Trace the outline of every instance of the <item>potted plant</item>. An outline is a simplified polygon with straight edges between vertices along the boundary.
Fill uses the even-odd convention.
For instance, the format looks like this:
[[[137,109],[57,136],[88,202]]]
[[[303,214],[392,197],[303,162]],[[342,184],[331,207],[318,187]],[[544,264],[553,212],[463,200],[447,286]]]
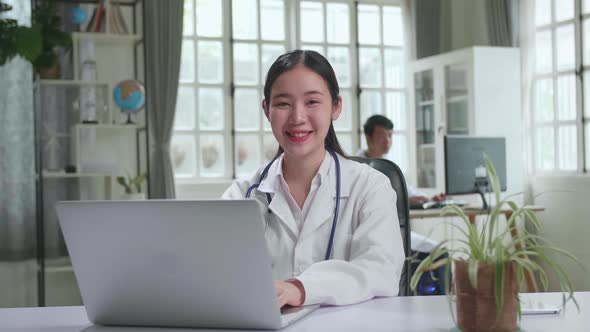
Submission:
[[[54,1],[42,1],[38,6],[33,9],[32,18],[32,28],[38,28],[40,32],[42,43],[41,50],[35,59],[31,61],[35,69],[35,71],[39,73],[41,78],[59,78],[60,73],[59,63],[55,48],[60,47],[70,48],[72,41],[70,34],[61,30],[61,18],[58,16]]]
[[[450,240],[443,241],[421,262],[411,280],[411,286],[414,290],[424,272],[444,265],[449,275],[453,264],[455,268],[453,276],[457,315],[456,324],[461,331],[518,331],[517,321],[520,317],[520,303],[518,297],[526,270],[531,274],[538,273],[545,291],[548,285],[547,269],[555,273],[563,294],[563,305],[571,300],[577,305],[572,284],[567,274],[554,260],[547,256],[546,251],[554,251],[572,259],[577,262],[576,258],[566,251],[551,246],[541,237],[542,226],[533,210],[526,207],[519,206],[508,197],[501,201],[499,181],[494,167],[485,153],[484,156],[487,171],[497,204],[490,211],[481,229],[471,224],[461,208],[454,206],[447,206],[442,211],[442,215],[453,215],[458,217],[468,226],[466,230],[456,225],[452,225],[465,237],[456,241],[466,246],[452,250],[446,247]],[[508,220],[506,230],[499,230],[498,222],[505,208],[511,209],[512,214]],[[533,227],[533,232],[528,231],[524,226],[517,223],[519,218],[528,218]],[[514,239],[508,236],[513,229],[517,231]],[[447,257],[440,259],[445,253]]]
[[[55,47],[70,47],[72,43],[71,35],[61,30],[61,18],[58,16],[54,1],[41,1],[38,6],[33,9],[32,16],[32,27],[18,26],[16,20],[8,19],[0,19],[0,43],[3,47],[0,51],[0,65],[2,65],[16,55],[20,55],[33,64],[35,72],[39,73],[41,78],[59,78],[59,64],[57,55],[55,51]],[[12,7],[4,3],[0,2],[0,14],[10,11]]]
[[[122,176],[118,176],[116,179],[119,184],[124,188],[125,192],[125,196],[121,197],[124,199],[134,200],[145,199],[144,193],[142,193],[141,188],[142,183],[147,179],[147,174],[143,173],[134,177],[128,174],[126,177]]]
[[[0,48],[0,67],[4,64],[17,54],[16,41],[16,34],[15,32],[18,27],[17,21],[13,19],[3,18],[3,14],[9,11],[13,8],[7,4],[0,2],[0,45],[3,45]]]

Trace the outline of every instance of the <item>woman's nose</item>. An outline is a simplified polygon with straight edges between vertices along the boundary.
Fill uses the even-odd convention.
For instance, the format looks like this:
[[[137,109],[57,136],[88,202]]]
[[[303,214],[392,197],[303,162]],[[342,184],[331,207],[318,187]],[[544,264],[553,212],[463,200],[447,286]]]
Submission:
[[[303,104],[299,103],[295,103],[294,106],[291,111],[290,118],[290,122],[293,124],[299,124],[305,122],[306,114],[305,108]]]

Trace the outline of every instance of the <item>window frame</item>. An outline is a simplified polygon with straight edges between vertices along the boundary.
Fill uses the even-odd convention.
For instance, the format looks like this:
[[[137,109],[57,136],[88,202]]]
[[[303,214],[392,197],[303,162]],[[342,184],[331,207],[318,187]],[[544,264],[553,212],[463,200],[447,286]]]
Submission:
[[[590,63],[583,65],[583,19],[590,19],[590,9],[587,14],[582,14],[582,0],[574,0],[574,14],[572,18],[560,21],[556,21],[556,8],[558,0],[550,0],[550,21],[542,25],[536,26],[536,7],[533,7],[532,24],[533,63],[530,95],[531,101],[530,123],[531,127],[532,163],[533,174],[541,176],[589,174],[590,166],[586,161],[587,157],[585,150],[585,138],[590,132],[585,132],[585,124],[589,123],[590,119],[584,116],[584,74],[587,70],[590,76]],[[574,38],[574,67],[566,70],[558,69],[557,58],[557,29],[573,24]],[[563,120],[558,119],[559,106],[558,85],[558,80],[563,77],[567,77],[573,73],[575,88],[575,119]],[[560,140],[559,135],[560,129],[573,125],[576,130],[576,169],[564,169],[560,167]],[[547,79],[551,82],[553,99],[552,104],[552,120],[540,123],[536,121],[538,115],[537,108],[536,91],[538,82]],[[536,64],[536,35],[549,30],[551,38],[551,70],[547,72],[537,73]],[[538,140],[538,131],[543,128],[551,128],[553,132],[554,155],[552,162],[553,166],[551,170],[541,168],[538,152],[541,144]],[[537,6],[538,0],[532,5]]]
[[[301,1],[320,2],[324,7],[324,28],[327,22],[326,3],[343,3],[349,6],[350,44],[329,43],[325,37],[322,44],[327,53],[327,47],[335,46],[348,48],[350,52],[350,87],[344,88],[350,92],[350,102],[345,107],[351,114],[351,130],[336,130],[338,134],[351,135],[352,150],[347,152],[354,156],[364,142],[364,135],[361,120],[360,104],[359,59],[358,25],[357,16],[359,4],[367,4],[378,5],[380,9],[380,29],[383,36],[383,6],[403,7],[399,0],[284,0],[285,30],[285,38],[284,42],[263,40],[261,33],[260,0],[256,0],[258,7],[258,36],[256,40],[234,38],[232,28],[232,0],[222,0],[222,37],[201,37],[197,36],[196,5],[197,0],[192,0],[193,34],[188,36],[183,33],[183,40],[188,39],[195,41],[195,80],[192,84],[179,81],[179,86],[195,86],[195,107],[198,108],[198,86],[209,86],[198,82],[198,61],[197,44],[199,40],[221,40],[223,49],[223,83],[217,86],[222,86],[224,111],[224,129],[214,131],[223,135],[225,166],[223,177],[204,177],[200,175],[201,159],[199,141],[203,131],[199,129],[199,112],[195,110],[195,128],[191,130],[179,130],[173,127],[172,136],[179,134],[189,134],[195,137],[195,177],[184,177],[174,176],[177,187],[180,192],[191,192],[190,186],[211,183],[227,183],[236,178],[237,169],[235,165],[236,151],[236,138],[240,131],[235,129],[234,107],[235,89],[241,87],[258,88],[259,96],[263,97],[264,76],[258,87],[234,84],[234,64],[233,47],[236,42],[254,43],[259,50],[258,59],[259,71],[262,70],[262,56],[261,49],[263,44],[283,44],[287,51],[298,48],[302,45],[300,38],[300,5]],[[405,74],[401,78],[404,84],[402,88],[393,89],[402,92],[404,96],[403,106],[406,113],[406,119],[409,119],[408,92],[407,71],[408,63],[406,57],[408,41],[404,40],[401,48],[403,52],[403,69]],[[392,89],[385,88],[385,65],[384,50],[394,46],[384,45],[381,35],[381,44],[372,46],[380,48],[382,60],[381,66],[382,78],[381,96],[382,102],[382,114],[386,114],[386,93]],[[409,148],[411,137],[410,123],[407,123],[405,131],[394,128],[393,136],[404,135],[406,139],[405,154],[409,168]],[[254,132],[259,138],[262,158],[264,154],[264,136],[268,134],[272,135],[272,131],[265,131],[263,124],[265,120],[262,115],[259,130]],[[324,38],[328,32],[324,29]],[[251,131],[242,131],[247,134]]]

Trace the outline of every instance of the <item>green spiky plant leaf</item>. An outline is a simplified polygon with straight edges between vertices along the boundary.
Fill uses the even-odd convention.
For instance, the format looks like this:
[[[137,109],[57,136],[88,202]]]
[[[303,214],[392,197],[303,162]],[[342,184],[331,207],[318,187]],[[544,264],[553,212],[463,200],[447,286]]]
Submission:
[[[460,248],[453,248],[445,247],[451,242],[447,240],[440,243],[422,262],[418,267],[411,280],[411,288],[415,290],[421,277],[425,271],[445,265],[448,279],[452,265],[455,261],[464,260],[468,262],[468,276],[472,287],[477,290],[477,281],[478,267],[482,264],[492,265],[494,269],[494,292],[497,312],[500,313],[504,304],[505,264],[514,263],[517,283],[517,289],[521,289],[525,271],[538,275],[544,290],[548,289],[548,279],[547,272],[552,272],[556,276],[563,294],[563,305],[571,300],[580,310],[574,295],[573,285],[567,273],[555,260],[548,256],[546,252],[554,252],[572,260],[582,267],[581,263],[571,253],[553,246],[541,236],[543,228],[534,210],[525,206],[519,206],[508,197],[501,201],[500,196],[500,183],[494,166],[485,152],[483,156],[487,169],[489,178],[496,201],[496,205],[491,209],[483,226],[479,228],[472,224],[461,208],[452,205],[444,207],[441,214],[451,216],[458,217],[466,227],[465,229],[456,224],[448,224],[453,228],[459,231],[461,238],[456,241],[465,245]],[[506,230],[501,231],[498,226],[498,221],[507,209],[511,212],[511,216],[506,222]],[[533,231],[540,234],[533,233],[517,223],[520,218],[531,224]],[[445,254],[449,256],[441,262],[436,260]],[[520,301],[517,301],[518,316],[520,319]],[[512,229],[517,230],[514,238],[510,238]],[[449,289],[448,285],[444,286]]]

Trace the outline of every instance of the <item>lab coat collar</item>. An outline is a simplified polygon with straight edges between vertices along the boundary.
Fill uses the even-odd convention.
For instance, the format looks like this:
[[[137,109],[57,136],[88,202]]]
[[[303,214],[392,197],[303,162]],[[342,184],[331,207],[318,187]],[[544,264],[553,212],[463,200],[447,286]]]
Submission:
[[[338,154],[336,154],[338,158],[340,166],[341,195],[341,198],[350,196],[351,186],[351,182],[349,181],[352,177],[350,176],[351,168],[353,161],[349,160]],[[336,198],[337,194],[336,187],[337,180],[336,171],[336,166],[333,160],[330,155],[331,164],[329,169],[329,173],[328,177],[329,181],[329,188],[333,198]]]
[[[286,197],[281,192],[280,178],[282,173],[282,168],[283,154],[273,162],[273,163],[270,167],[266,176],[260,183],[258,190],[259,192],[271,194],[272,199],[268,207],[287,227],[295,237],[299,233],[299,229],[290,210]],[[261,169],[260,173],[255,181],[257,181],[262,171]]]
[[[330,154],[326,151],[326,155],[318,172],[320,179],[320,184],[315,195],[312,205],[308,214],[308,218],[301,229],[301,234],[291,212],[285,197],[281,192],[280,185],[282,170],[283,154],[278,158],[269,169],[267,176],[263,179],[258,188],[260,192],[274,194],[271,202],[269,206],[270,210],[277,215],[295,235],[300,233],[299,239],[302,240],[309,236],[314,230],[327,221],[332,221],[334,211],[336,195],[336,168],[334,160]],[[341,185],[341,199],[349,197],[351,185],[349,173],[353,162],[337,154],[340,165]]]
[[[280,185],[278,176],[282,174],[283,153],[271,166],[267,174],[258,187],[258,191],[266,193],[274,193],[280,189]],[[320,175],[321,186],[324,184],[329,183],[329,192],[332,197],[336,198],[336,167],[333,159],[327,151],[324,160],[318,171]],[[349,175],[353,161],[351,161],[336,153],[340,164],[341,176],[341,197],[348,197],[350,194],[351,186]]]

